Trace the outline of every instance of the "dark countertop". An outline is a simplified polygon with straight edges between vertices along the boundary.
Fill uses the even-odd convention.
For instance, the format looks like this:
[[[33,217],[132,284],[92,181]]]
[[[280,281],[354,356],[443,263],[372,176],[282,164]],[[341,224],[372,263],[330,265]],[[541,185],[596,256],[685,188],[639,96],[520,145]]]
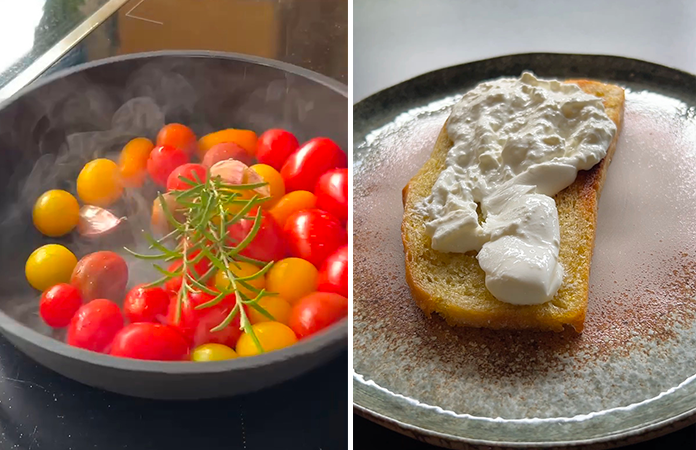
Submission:
[[[256,393],[228,399],[196,401],[159,401],[131,398],[87,387],[65,378],[33,362],[0,336],[0,449],[36,450],[129,449],[267,449],[271,448],[325,450],[347,448],[348,395],[347,380],[347,351],[324,366],[290,382]],[[75,27],[93,20],[92,14],[102,5],[124,4],[117,12],[98,25],[82,41],[67,43],[71,48],[44,74],[77,64],[116,55],[143,51],[180,48],[218,50],[252,54],[285,61],[322,73],[343,83],[347,83],[347,3],[342,0],[208,0],[204,3],[197,0],[45,0],[43,12],[21,26],[34,27],[35,44],[11,68],[0,67],[0,87],[6,86]]]
[[[347,431],[348,409],[346,380],[347,366],[347,351],[326,366],[297,379],[263,391],[229,399],[194,401],[160,401],[132,398],[91,388],[63,377],[35,363],[18,351],[4,339],[0,337],[0,448],[22,450],[115,449],[222,449],[237,448],[260,449],[280,448],[295,449],[347,449]]]

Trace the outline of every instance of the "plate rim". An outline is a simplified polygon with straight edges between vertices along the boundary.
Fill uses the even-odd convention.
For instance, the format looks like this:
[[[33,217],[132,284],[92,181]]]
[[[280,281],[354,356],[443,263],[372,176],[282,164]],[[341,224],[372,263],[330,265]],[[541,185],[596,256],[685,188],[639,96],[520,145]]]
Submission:
[[[432,445],[444,446],[455,449],[475,449],[479,448],[514,449],[542,448],[547,449],[596,449],[613,448],[620,445],[629,445],[659,437],[696,423],[696,402],[687,410],[674,416],[595,438],[560,441],[541,441],[537,442],[527,441],[495,441],[479,439],[445,433],[420,427],[379,413],[360,403],[353,394],[353,412],[383,427],[420,441],[419,437],[425,438],[422,441]],[[394,92],[403,85],[420,82],[435,73],[471,65],[497,61],[510,58],[573,57],[585,57],[597,59],[608,59],[650,65],[696,81],[696,74],[674,67],[638,58],[606,54],[549,52],[524,52],[499,55],[493,57],[474,60],[437,68],[398,82],[373,93],[353,104],[353,112],[358,112]],[[358,373],[351,366],[351,380],[354,394],[357,386],[367,387],[366,383],[361,382],[357,377]],[[353,129],[353,152],[356,147],[356,141],[361,143],[362,137],[356,140],[357,130]],[[429,440],[437,440],[436,444]]]

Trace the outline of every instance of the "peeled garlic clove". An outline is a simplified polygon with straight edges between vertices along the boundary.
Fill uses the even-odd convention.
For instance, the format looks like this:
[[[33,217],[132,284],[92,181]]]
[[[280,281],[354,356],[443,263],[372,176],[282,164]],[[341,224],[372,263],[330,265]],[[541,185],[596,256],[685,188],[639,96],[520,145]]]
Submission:
[[[210,169],[210,174],[211,178],[219,176],[224,183],[232,185],[252,184],[265,182],[254,170],[250,169],[247,165],[240,161],[232,159],[228,159],[215,163]],[[270,196],[270,190],[267,185],[254,189],[260,196],[265,197]]]
[[[122,222],[126,220],[126,217],[118,217],[106,209],[92,205],[85,205],[80,209],[79,220],[77,228],[79,235],[90,238],[99,237],[114,231]]]

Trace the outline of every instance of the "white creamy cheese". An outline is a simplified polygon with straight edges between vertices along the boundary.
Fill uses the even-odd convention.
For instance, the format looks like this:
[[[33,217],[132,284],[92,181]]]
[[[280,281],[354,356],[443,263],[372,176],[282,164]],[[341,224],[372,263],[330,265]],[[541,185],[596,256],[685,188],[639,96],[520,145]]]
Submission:
[[[486,288],[499,300],[514,304],[539,304],[553,299],[562,282],[563,270],[558,260],[560,239],[558,213],[552,196],[573,183],[579,170],[589,170],[603,158],[616,132],[616,126],[606,113],[601,99],[585,93],[577,85],[539,79],[530,73],[523,73],[520,79],[506,78],[480,84],[466,94],[454,107],[447,124],[447,132],[454,144],[448,153],[445,168],[434,185],[431,194],[422,204],[426,217],[426,232],[432,239],[432,249],[444,252],[459,252],[478,251],[478,261],[485,274]]]

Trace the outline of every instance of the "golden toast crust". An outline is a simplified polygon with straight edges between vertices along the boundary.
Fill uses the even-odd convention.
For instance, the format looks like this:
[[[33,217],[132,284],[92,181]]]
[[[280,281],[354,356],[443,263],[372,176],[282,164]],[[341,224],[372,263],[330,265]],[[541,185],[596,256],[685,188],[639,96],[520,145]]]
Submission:
[[[404,216],[401,229],[406,261],[406,278],[415,301],[426,314],[437,312],[451,325],[506,329],[528,329],[562,331],[567,324],[582,332],[587,306],[590,266],[595,237],[598,201],[608,168],[614,153],[622,122],[624,102],[624,90],[617,86],[582,79],[565,81],[580,86],[585,92],[602,97],[607,115],[617,124],[617,131],[604,159],[588,171],[580,171],[574,183],[554,197],[558,209],[561,234],[561,241],[559,259],[565,270],[564,281],[556,297],[547,303],[539,305],[512,305],[497,300],[485,289],[484,276],[473,253],[461,254],[440,253],[430,248],[430,240],[423,231],[423,219],[414,209],[430,193],[439,173],[444,169],[446,154],[452,144],[443,126],[430,158],[403,190]]]

